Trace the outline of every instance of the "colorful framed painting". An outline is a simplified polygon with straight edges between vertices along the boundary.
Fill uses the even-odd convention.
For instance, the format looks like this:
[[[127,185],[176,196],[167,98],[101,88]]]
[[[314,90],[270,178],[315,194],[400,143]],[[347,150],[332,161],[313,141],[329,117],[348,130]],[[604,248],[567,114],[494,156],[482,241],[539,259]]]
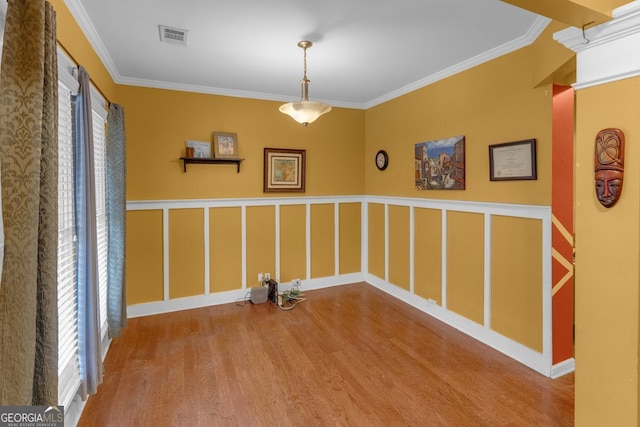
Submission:
[[[465,136],[455,136],[453,137],[419,143],[415,144],[415,188],[419,190],[465,190]]]
[[[264,169],[263,192],[305,192],[305,162],[306,150],[281,149],[271,148],[264,148]]]

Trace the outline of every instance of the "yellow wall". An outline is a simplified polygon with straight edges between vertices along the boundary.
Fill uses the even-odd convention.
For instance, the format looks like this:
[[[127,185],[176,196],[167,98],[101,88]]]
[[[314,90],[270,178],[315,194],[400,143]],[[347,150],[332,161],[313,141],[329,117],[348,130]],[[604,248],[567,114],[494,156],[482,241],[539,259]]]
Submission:
[[[539,58],[550,45],[553,32],[548,30],[534,44],[367,110],[366,115],[365,184],[366,194],[418,198],[549,206],[551,202],[551,134],[552,92],[550,86],[535,86],[557,61],[567,61],[570,56],[553,45],[553,59],[542,65]],[[484,324],[484,239],[491,237],[493,250],[491,284],[494,293],[490,312],[494,330],[538,351],[542,351],[542,270],[540,221],[529,227],[529,220],[493,218],[492,236],[484,236],[484,215],[451,211],[447,213],[446,241],[448,250],[442,254],[442,218],[439,210],[415,209],[414,293],[442,304],[442,256],[446,257],[447,308],[478,324]],[[465,156],[466,190],[418,190],[414,188],[414,148],[417,143],[459,135],[465,135]],[[489,180],[489,145],[532,138],[537,139],[537,180],[493,182]],[[401,287],[409,289],[408,212],[389,207],[389,281]],[[369,221],[369,273],[384,278],[377,260],[381,257],[379,228],[385,217],[378,218],[378,211]],[[374,155],[380,149],[386,150],[390,158],[388,169],[381,172],[374,165]],[[514,234],[523,239],[533,239],[532,244],[513,244]]]
[[[130,305],[163,300],[164,296],[163,243],[163,221],[162,210],[152,211],[128,211],[126,221],[126,281],[127,285],[126,290],[127,304]],[[137,286],[142,282],[146,286]]]
[[[640,147],[637,143],[640,138],[640,77],[576,91],[577,120],[576,125],[576,307],[576,374],[575,415],[576,425],[595,426],[603,425],[638,426],[638,376],[639,320],[638,316],[640,275],[639,269],[640,251]],[[625,171],[623,189],[620,200],[610,210],[602,207],[595,196],[593,168],[594,145],[597,132],[608,127],[620,128],[626,136]]]
[[[542,353],[542,293],[540,287],[542,280],[542,222],[538,220],[498,216],[492,216],[491,283],[491,327],[495,331]]]
[[[339,250],[340,254],[339,265],[339,274],[357,273],[362,270],[361,261],[362,257],[361,244],[362,239],[360,221],[361,223],[362,207],[360,203],[345,203],[340,205],[339,220],[340,220],[339,239]]]
[[[288,282],[294,279],[301,279],[306,277],[306,205],[292,205],[280,207],[280,242],[281,252],[280,256],[281,268],[279,280],[283,282]]]
[[[447,213],[447,308],[479,324],[484,324],[484,215],[452,211]]]
[[[366,114],[366,132],[365,169],[367,194],[400,196],[425,198],[545,205],[551,204],[551,92],[547,87],[532,88],[532,70],[534,58],[532,47],[527,47],[368,110]],[[464,135],[466,142],[466,191],[419,191],[414,189],[414,144],[458,135]],[[488,145],[531,138],[537,138],[538,180],[532,181],[489,182]],[[380,149],[386,150],[390,157],[389,166],[383,173],[374,166],[374,155]]]
[[[209,237],[210,257],[210,293],[228,291],[242,288],[242,242],[241,209],[236,207],[228,208],[214,208],[209,210],[209,227],[210,233]],[[257,282],[250,277],[248,282],[252,284]]]
[[[334,205],[330,204],[320,204],[311,206],[311,278],[329,277],[335,275],[335,236]]]
[[[203,211],[199,209],[176,209],[169,212],[169,298],[177,298],[204,294],[204,256]]]
[[[385,205],[374,203],[368,205],[368,228],[367,232],[368,238],[368,272],[380,278],[385,279],[385,247],[386,243],[385,238]]]
[[[264,147],[306,149],[306,196],[363,194],[364,190],[364,177],[362,155],[364,148],[364,111],[336,108],[307,129],[278,111],[279,102],[275,102],[127,86],[119,86],[119,99],[126,112],[127,151],[127,196],[129,200],[192,199],[283,196],[283,193],[263,193],[263,151]],[[237,132],[240,158],[244,158],[239,174],[232,165],[189,165],[185,174],[179,157],[185,156],[185,140],[211,141],[213,131]]]
[[[275,229],[273,225],[275,224],[275,208],[271,206],[248,207],[247,210],[247,271],[248,283],[254,283],[258,286],[257,273],[269,273],[273,279],[277,279],[275,275]]]
[[[438,305],[442,305],[442,216],[441,211],[432,209],[424,209],[420,208],[415,210],[414,217],[415,224],[414,263],[414,290],[416,294],[426,299],[434,299]]]
[[[331,114],[306,128],[279,112],[277,102],[127,86],[118,86],[118,99],[125,109],[127,140],[127,200],[213,199],[297,196],[284,193],[263,193],[263,151],[264,147],[306,149],[306,190],[303,196],[356,195],[364,193],[364,165],[362,158],[364,147],[364,111],[334,108]],[[247,287],[258,285],[257,273],[268,273],[281,282],[306,277],[306,258],[305,209],[298,207],[282,207],[281,214],[281,275],[276,278],[275,239],[275,208],[271,207],[248,207],[247,212]],[[211,142],[213,131],[237,132],[240,157],[245,159],[238,174],[235,165],[189,165],[186,174],[179,157],[184,156],[186,139]],[[333,240],[333,204],[330,212],[312,223],[312,277],[322,277],[334,274],[334,253]],[[241,266],[238,259],[231,261],[229,253],[211,253],[211,292],[241,288]],[[201,236],[195,233],[187,244],[201,246]],[[138,280],[132,286],[153,289],[154,284]],[[359,229],[360,217],[356,222],[346,226]],[[238,226],[239,217],[237,212],[231,221]],[[242,249],[231,244],[236,254]],[[318,208],[314,206],[312,214],[316,216]],[[239,236],[238,228],[232,235]],[[221,249],[212,242],[212,248]]]
[[[410,290],[410,266],[409,262],[410,250],[410,235],[409,208],[405,206],[399,206],[391,205],[389,208],[389,282],[406,290]]]

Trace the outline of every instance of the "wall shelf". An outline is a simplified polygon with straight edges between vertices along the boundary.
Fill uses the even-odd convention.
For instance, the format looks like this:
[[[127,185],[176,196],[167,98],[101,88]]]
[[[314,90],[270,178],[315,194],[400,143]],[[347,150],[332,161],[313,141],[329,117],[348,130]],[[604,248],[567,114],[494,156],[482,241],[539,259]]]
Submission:
[[[245,159],[239,158],[206,158],[184,157],[179,157],[183,162],[183,167],[185,174],[187,170],[187,164],[236,164],[237,168],[237,173],[241,172],[240,171],[240,163]]]

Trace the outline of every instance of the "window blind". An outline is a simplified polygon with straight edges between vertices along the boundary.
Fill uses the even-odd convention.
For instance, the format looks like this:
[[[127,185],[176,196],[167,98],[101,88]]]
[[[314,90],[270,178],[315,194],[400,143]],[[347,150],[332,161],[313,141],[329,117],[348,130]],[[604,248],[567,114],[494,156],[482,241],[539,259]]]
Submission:
[[[71,100],[71,90],[59,81],[58,144],[59,156],[58,191],[58,326],[58,374],[59,378],[58,397],[59,404],[67,407],[76,393],[80,384],[80,375],[78,361],[77,294],[76,273],[77,242],[75,234],[74,195],[73,118]]]
[[[93,128],[94,150],[94,156],[96,211],[98,276],[101,335],[104,339],[108,329],[107,324],[107,260],[108,240],[106,214],[106,152],[105,129],[105,120],[99,112],[93,110],[92,118]]]

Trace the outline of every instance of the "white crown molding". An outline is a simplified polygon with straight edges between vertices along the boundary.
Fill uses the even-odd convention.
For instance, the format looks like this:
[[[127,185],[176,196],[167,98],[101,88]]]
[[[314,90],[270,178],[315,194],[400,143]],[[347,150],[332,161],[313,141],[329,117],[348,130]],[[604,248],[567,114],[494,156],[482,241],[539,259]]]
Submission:
[[[194,85],[144,79],[126,77],[122,77],[116,82],[120,84],[141,87],[181,91],[224,96],[265,100],[269,101],[290,102],[300,101],[300,97],[288,97],[276,94],[238,90],[228,89],[206,86]],[[340,101],[326,100],[314,98],[313,101],[323,102],[334,107],[339,107],[357,109],[365,109],[365,104]]]
[[[94,50],[109,73],[112,79],[115,83],[119,83],[120,75],[108,51],[104,45],[88,15],[79,0],[64,0],[64,2],[78,24]]]
[[[577,77],[573,89],[580,89],[634,77],[640,75],[640,56],[636,54],[640,43],[640,1],[635,1],[614,10],[612,20],[597,26],[583,30],[574,26],[555,33],[554,39],[577,54]]]
[[[391,100],[467,70],[479,65],[529,45],[535,41],[548,25],[551,21],[549,18],[538,16],[525,35],[476,56],[436,73],[365,103],[365,108],[367,109]]]

